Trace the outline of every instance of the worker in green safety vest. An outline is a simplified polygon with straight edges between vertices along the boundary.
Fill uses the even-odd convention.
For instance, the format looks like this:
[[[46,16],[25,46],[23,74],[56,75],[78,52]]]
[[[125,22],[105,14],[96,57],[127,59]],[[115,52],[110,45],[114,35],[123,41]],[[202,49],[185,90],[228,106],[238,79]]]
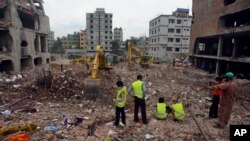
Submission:
[[[157,104],[156,105],[156,118],[160,120],[162,120],[166,119],[168,114],[169,114],[170,110],[170,107],[164,102],[164,98],[160,97]]]
[[[174,118],[175,121],[183,121],[185,119],[186,115],[185,110],[184,112],[183,104],[181,102],[177,102],[179,101],[175,98],[173,98],[172,111]]]
[[[139,109],[139,107],[141,112],[142,118],[143,125],[144,124],[148,124],[147,118],[146,115],[146,105],[145,101],[146,91],[145,83],[141,80],[143,80],[142,75],[137,75],[137,80],[133,82],[131,86],[130,86],[128,90],[130,93],[131,89],[133,90],[134,102],[135,103],[134,110],[134,121],[135,123],[139,122],[138,113]]]
[[[114,100],[116,108],[116,114],[115,121],[114,125],[117,126],[119,125],[120,116],[121,114],[122,121],[121,126],[125,126],[126,124],[125,110],[124,109],[126,104],[127,96],[127,87],[123,85],[123,82],[119,80],[119,81],[116,82],[116,84],[118,88],[116,94],[116,98]]]

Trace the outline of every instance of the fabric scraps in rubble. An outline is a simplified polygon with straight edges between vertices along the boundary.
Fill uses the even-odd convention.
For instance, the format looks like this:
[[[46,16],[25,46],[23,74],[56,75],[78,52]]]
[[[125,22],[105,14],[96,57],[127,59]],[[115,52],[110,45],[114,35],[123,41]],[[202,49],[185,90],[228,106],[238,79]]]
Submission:
[[[83,120],[83,118],[76,116],[70,116],[72,117],[65,118],[64,121],[64,125],[66,125],[70,127],[70,126],[75,125],[75,126],[82,122]]]

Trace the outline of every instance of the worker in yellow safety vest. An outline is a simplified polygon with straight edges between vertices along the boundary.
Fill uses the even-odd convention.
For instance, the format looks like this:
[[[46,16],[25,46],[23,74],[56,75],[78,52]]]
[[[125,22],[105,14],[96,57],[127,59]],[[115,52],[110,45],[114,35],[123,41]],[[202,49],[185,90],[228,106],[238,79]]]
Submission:
[[[118,88],[116,94],[116,98],[114,100],[116,108],[116,114],[115,121],[114,125],[117,126],[119,125],[120,115],[121,115],[122,121],[122,123],[120,123],[121,126],[125,126],[126,124],[125,110],[124,109],[126,104],[127,96],[127,87],[123,85],[123,82],[119,80],[119,81],[116,82],[116,84]]]
[[[160,97],[157,104],[156,105],[156,118],[160,120],[162,120],[166,119],[168,114],[169,114],[170,110],[171,110],[169,106],[164,102],[164,98]]]
[[[142,80],[142,75],[137,75],[137,80],[133,82],[131,86],[130,86],[128,91],[130,92],[132,88],[133,89],[134,103],[135,103],[134,110],[134,122],[139,122],[138,113],[140,107],[142,118],[143,125],[144,124],[148,124],[147,118],[146,115],[146,105],[145,101],[146,91],[145,83]]]
[[[174,118],[175,121],[183,121],[185,119],[186,115],[185,110],[184,112],[183,104],[181,102],[177,102],[179,101],[175,98],[173,98],[172,111]]]

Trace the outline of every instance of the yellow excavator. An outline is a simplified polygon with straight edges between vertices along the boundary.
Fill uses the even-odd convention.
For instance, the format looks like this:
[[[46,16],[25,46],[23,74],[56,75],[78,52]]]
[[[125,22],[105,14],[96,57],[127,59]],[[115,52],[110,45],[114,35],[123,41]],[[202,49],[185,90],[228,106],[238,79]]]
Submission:
[[[97,44],[94,60],[93,58],[91,69],[91,76],[90,74],[89,78],[85,79],[84,84],[84,90],[86,95],[90,97],[95,98],[98,96],[100,89],[100,74],[99,70],[102,69],[109,70],[113,68],[113,57],[114,56],[110,55],[105,56],[104,50],[102,46],[98,45]]]
[[[153,64],[153,60],[152,56],[144,54],[142,50],[140,48],[133,44],[129,42],[128,45],[128,66],[130,69],[133,64],[132,58],[133,52],[135,52],[137,57],[136,62],[136,63],[140,64],[143,68],[148,68],[150,64]]]
[[[74,64],[87,63],[90,65],[91,63],[91,58],[88,56],[80,56],[82,57],[72,60],[71,63]]]

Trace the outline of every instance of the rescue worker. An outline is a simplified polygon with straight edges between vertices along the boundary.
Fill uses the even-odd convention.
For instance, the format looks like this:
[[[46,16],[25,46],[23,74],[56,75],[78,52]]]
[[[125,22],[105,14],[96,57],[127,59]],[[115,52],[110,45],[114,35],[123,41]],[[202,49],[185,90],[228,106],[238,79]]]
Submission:
[[[146,92],[146,88],[144,82],[142,80],[142,75],[138,75],[137,78],[137,80],[133,82],[131,86],[129,88],[129,92],[130,92],[132,88],[133,90],[134,102],[134,122],[139,122],[138,113],[139,107],[141,111],[142,120],[143,124],[148,124],[147,118],[146,115],[146,105],[145,100]]]
[[[174,118],[175,121],[183,121],[185,119],[186,115],[184,110],[183,105],[181,102],[178,102],[177,98],[173,98],[172,111]]]
[[[123,85],[123,82],[119,80],[119,81],[116,82],[116,84],[118,88],[116,94],[116,98],[114,100],[116,108],[116,114],[115,121],[114,125],[117,126],[119,125],[120,116],[121,114],[122,121],[121,126],[125,126],[126,124],[126,120],[125,111],[124,109],[126,104],[127,96],[127,87]]]
[[[211,106],[209,112],[209,116],[210,120],[212,118],[218,118],[218,107],[220,99],[221,93],[222,95],[222,90],[220,89],[214,89],[212,93],[213,93],[212,105]],[[216,85],[222,83],[222,77],[216,77],[216,81],[218,82],[213,82],[209,84],[211,85]]]
[[[160,97],[156,106],[156,118],[160,120],[162,120],[166,119],[168,114],[169,114],[170,110],[170,107],[164,102],[164,98],[161,97],[161,99]]]
[[[230,119],[231,114],[233,107],[234,104],[236,100],[238,85],[235,81],[234,79],[234,75],[232,72],[228,72],[224,77],[225,78],[225,82],[222,83],[214,86],[210,86],[209,88],[213,90],[216,89],[222,89],[223,91],[222,95],[221,95],[219,111],[219,123],[218,123],[213,127],[218,128],[224,128],[227,124]]]

